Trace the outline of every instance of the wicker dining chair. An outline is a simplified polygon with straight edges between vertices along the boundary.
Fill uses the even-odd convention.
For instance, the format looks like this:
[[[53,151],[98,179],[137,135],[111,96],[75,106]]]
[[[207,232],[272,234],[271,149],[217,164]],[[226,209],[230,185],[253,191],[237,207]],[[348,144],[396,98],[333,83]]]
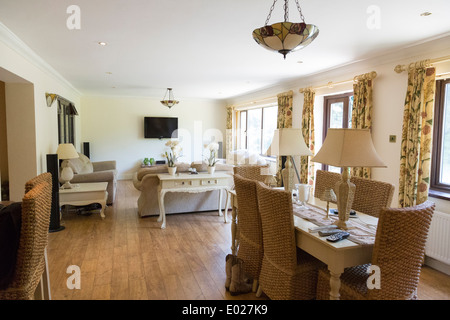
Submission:
[[[238,175],[244,178],[252,180],[264,182],[268,176],[264,175],[264,170],[268,169],[268,165],[239,165],[234,167],[233,168],[234,175]]]
[[[432,202],[428,201],[415,207],[401,208],[383,208],[380,213],[371,264],[347,268],[341,276],[340,298],[344,300],[404,300],[417,299],[417,287],[425,252],[425,246],[428,232],[435,206]],[[330,276],[328,270],[320,270],[317,287],[317,299],[329,299],[330,285]],[[368,289],[367,280],[372,275],[367,273],[367,268],[371,265],[379,267],[379,280],[380,288]]]
[[[34,185],[24,196],[22,200],[22,212],[19,244],[14,272],[10,283],[7,288],[0,290],[0,300],[30,300],[34,298],[34,294],[45,268],[45,251],[48,241],[48,233],[51,209],[52,194],[52,185],[45,181],[41,181]],[[45,180],[43,175],[42,179]]]
[[[258,205],[256,186],[256,181],[244,178],[237,174],[234,175],[235,188],[239,210],[238,215],[239,237],[239,247],[237,256],[244,261],[244,273],[248,278],[253,280],[253,291],[255,292],[257,287],[261,269],[263,256],[263,241],[261,221]]]
[[[380,210],[385,207],[390,207],[392,201],[395,188],[393,184],[385,182],[357,177],[351,177],[350,181],[355,184],[356,188],[352,209],[372,216],[378,217]],[[317,170],[316,175],[316,183],[314,193],[315,197],[320,198],[324,191],[328,188],[335,188],[336,183],[341,179],[341,175],[339,173]]]
[[[287,299],[292,300],[315,299],[318,269],[324,267],[324,264],[302,250],[298,250],[296,246],[293,211],[291,193],[283,190],[270,189],[259,181],[257,184],[257,193],[259,209],[261,216],[263,235],[263,243],[264,253],[258,288],[257,296],[259,296],[264,292],[270,299],[277,300],[283,300]]]

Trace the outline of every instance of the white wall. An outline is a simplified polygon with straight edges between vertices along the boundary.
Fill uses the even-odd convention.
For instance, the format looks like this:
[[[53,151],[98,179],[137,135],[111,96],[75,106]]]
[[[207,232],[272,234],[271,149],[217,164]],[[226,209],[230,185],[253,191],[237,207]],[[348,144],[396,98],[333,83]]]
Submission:
[[[120,179],[131,179],[134,172],[136,172],[145,157],[152,157],[156,160],[164,160],[161,155],[165,149],[165,144],[168,139],[144,139],[144,116],[178,117],[179,135],[182,146],[183,162],[202,161],[203,142],[207,140],[208,132],[217,131],[222,135],[224,141],[226,116],[225,104],[219,101],[194,99],[186,100],[179,97],[180,103],[170,109],[162,105],[158,99],[133,97],[107,97],[87,96],[82,98],[82,122],[81,127],[82,133],[81,142],[90,142],[90,155],[92,161],[116,160]]]
[[[46,171],[46,154],[56,153],[58,141],[56,102],[50,108],[46,106],[45,92],[55,93],[73,101],[78,109],[80,105],[80,94],[52,68],[32,51],[19,39],[0,23],[0,81],[5,82],[6,92],[6,115],[7,119],[8,135],[8,154],[11,200],[20,202],[23,196],[24,185],[27,180],[41,173]],[[79,126],[79,119],[76,119],[76,132],[80,133]],[[20,152],[21,146],[27,146],[27,153]]]
[[[387,164],[387,168],[373,168],[372,178],[394,184],[396,188],[392,205],[398,206],[399,167],[400,163],[400,151],[403,117],[403,109],[407,85],[407,72],[399,74],[394,71],[395,66],[399,64],[408,64],[419,60],[439,58],[450,55],[450,36],[441,39],[410,47],[381,56],[324,72],[305,77],[300,80],[270,88],[227,101],[228,105],[237,104],[264,98],[290,90],[294,92],[293,105],[293,127],[301,127],[301,115],[303,104],[303,94],[299,93],[299,89],[311,86],[322,86],[331,81],[335,83],[352,79],[358,75],[373,71],[377,71],[377,76],[374,81],[373,110],[373,125],[372,136],[375,147],[380,156]],[[322,138],[323,104],[324,95],[330,95],[348,91],[352,91],[352,83],[343,85],[338,85],[333,88],[320,89],[316,91],[315,108],[315,124],[316,152],[320,149]],[[437,204],[437,210],[450,213],[450,206],[448,201],[431,198]],[[450,63],[436,64],[437,74],[450,71]],[[389,143],[389,135],[397,135],[397,143]]]

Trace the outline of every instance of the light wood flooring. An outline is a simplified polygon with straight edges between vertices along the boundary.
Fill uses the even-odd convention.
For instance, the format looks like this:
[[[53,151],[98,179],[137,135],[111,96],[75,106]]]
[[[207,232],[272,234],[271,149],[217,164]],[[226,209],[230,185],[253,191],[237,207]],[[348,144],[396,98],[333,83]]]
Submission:
[[[63,213],[61,224],[65,226],[65,230],[49,234],[48,257],[52,300],[148,300],[194,300],[257,299],[254,293],[245,294],[232,297],[224,288],[225,278],[225,257],[230,251],[231,236],[230,223],[225,224],[222,217],[217,216],[217,212],[167,215],[167,228],[162,231],[156,217],[139,218],[137,212],[137,199],[139,194],[130,181],[118,181],[116,202],[105,211],[106,217],[103,221],[97,212],[87,215],[78,215],[74,212]],[[450,277],[425,266],[422,271],[418,294],[420,299],[450,299]],[[81,268],[81,289],[68,290],[66,281],[71,274],[67,273],[67,268],[73,264]],[[267,299],[264,295],[260,299]]]

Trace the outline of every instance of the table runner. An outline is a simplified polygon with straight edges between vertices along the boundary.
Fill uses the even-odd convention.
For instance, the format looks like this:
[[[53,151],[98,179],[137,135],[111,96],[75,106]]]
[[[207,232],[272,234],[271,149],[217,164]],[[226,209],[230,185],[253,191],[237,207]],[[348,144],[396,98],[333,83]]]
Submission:
[[[375,240],[376,230],[376,226],[370,225],[365,223],[357,217],[355,218],[350,218],[347,223],[349,230],[345,230],[351,234],[347,239],[356,243],[363,245],[373,245]],[[329,219],[324,219],[326,215],[326,209],[325,209],[308,204],[306,209],[303,207],[293,202],[293,210],[295,215],[308,221],[319,226],[331,225],[338,219],[337,215],[331,214],[329,215]]]

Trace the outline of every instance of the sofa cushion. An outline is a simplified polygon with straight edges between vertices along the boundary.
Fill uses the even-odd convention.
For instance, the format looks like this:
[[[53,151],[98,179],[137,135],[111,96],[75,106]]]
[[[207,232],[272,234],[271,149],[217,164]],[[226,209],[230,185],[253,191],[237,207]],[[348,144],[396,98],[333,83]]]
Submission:
[[[93,171],[93,165],[89,158],[83,154],[78,152],[79,158],[67,160],[69,163],[69,165],[72,169],[75,174],[79,174],[92,173]]]
[[[227,163],[230,164],[238,165],[243,164],[264,165],[267,163],[265,159],[257,153],[249,151],[244,149],[239,149],[241,150],[232,151],[230,155],[230,158],[227,158]]]
[[[11,281],[14,273],[17,255],[17,251],[19,246],[21,226],[22,204],[21,202],[16,202],[4,207],[0,211],[0,289],[4,289],[7,288]]]

